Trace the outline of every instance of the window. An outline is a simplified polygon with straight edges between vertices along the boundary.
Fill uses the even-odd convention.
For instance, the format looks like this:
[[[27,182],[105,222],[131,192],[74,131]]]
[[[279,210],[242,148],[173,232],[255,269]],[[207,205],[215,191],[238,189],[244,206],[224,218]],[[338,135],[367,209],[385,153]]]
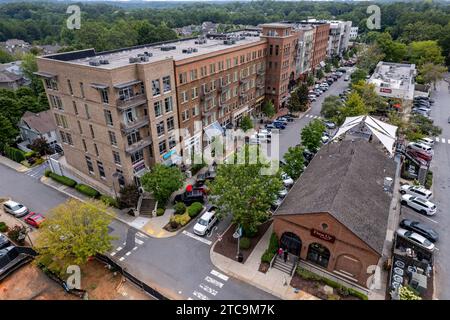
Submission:
[[[193,89],[192,87],[192,99],[194,99],[198,97],[198,87],[194,87]]]
[[[171,91],[171,85],[170,76],[166,76],[162,78],[163,83],[163,87],[164,93]]]
[[[94,148],[97,158],[99,155],[99,151],[96,143],[94,143]]]
[[[202,66],[200,70],[201,70],[201,77],[203,77],[207,75],[207,68],[206,66]]]
[[[80,85],[80,89],[81,97],[84,98],[85,98],[84,87],[83,82],[80,82],[79,85]]]
[[[211,63],[209,67],[210,71],[210,75],[211,74],[215,73],[215,63],[212,64]]]
[[[158,123],[156,127],[157,131],[157,133],[158,137],[164,134],[165,132],[164,126],[164,122],[162,121]]]
[[[227,69],[231,68],[231,59],[227,59],[226,62],[226,67]]]
[[[62,127],[67,128],[69,127],[67,121],[66,117],[62,115],[59,115],[61,124],[62,124]]]
[[[238,71],[234,71],[233,77],[233,81],[235,82],[238,81]]]
[[[84,134],[83,133],[82,127],[80,121],[77,121],[78,126],[80,134]]]
[[[86,161],[88,170],[90,173],[94,173],[94,171],[92,163],[91,158],[87,156],[85,156]]]
[[[112,115],[110,110],[104,110],[104,113],[106,124],[110,126],[113,126],[113,122]]]
[[[193,69],[195,70],[190,70],[190,80],[193,81],[197,79],[197,69]]]
[[[152,90],[153,96],[156,96],[161,94],[160,87],[160,80],[158,79],[154,80],[152,80]]]
[[[192,108],[192,115],[193,117],[199,115],[199,107],[200,106],[196,105]]]
[[[70,95],[73,95],[73,90],[71,82],[68,78],[67,81],[67,83]]]
[[[212,80],[211,83],[211,90],[215,90],[216,88],[216,84],[215,80]]]
[[[237,66],[239,63],[238,59],[239,59],[237,56],[233,58],[234,62],[234,66]]]
[[[279,52],[279,45],[276,45],[275,48],[275,55],[278,56]]]
[[[179,83],[182,84],[186,83],[187,81],[187,76],[186,72],[182,72],[184,73],[180,73],[179,76]]]
[[[127,87],[119,90],[119,99],[123,101],[125,101],[130,100],[133,96],[133,91],[132,87]]]
[[[158,101],[154,102],[154,105],[155,117],[158,117],[162,115],[162,112],[161,101]]]
[[[97,160],[97,165],[99,172],[99,174],[101,178],[105,178],[105,173],[104,168],[102,162],[98,161]]]
[[[132,108],[130,108],[125,111],[125,118],[128,123],[133,122],[135,120],[134,111]]]
[[[240,62],[242,65],[245,61],[245,55],[241,55],[240,58]]]
[[[223,61],[219,61],[218,64],[218,71],[222,71],[224,67],[224,62]]]
[[[188,120],[189,118],[189,110],[184,110],[181,115],[182,115],[182,120],[183,122]]]
[[[272,56],[273,52],[273,45],[270,45],[269,48],[269,55]]]
[[[169,144],[169,149],[171,149],[176,146],[176,140],[174,136],[171,136],[171,138],[170,136],[168,140]]]
[[[50,104],[52,107],[53,108],[61,110],[64,110],[64,108],[60,97],[52,95],[49,95],[50,100]]]
[[[101,89],[100,91],[102,102],[108,104],[109,102],[108,92],[107,89]]]
[[[143,160],[144,158],[143,151],[142,149],[132,154],[131,155],[132,164],[134,164],[138,162]]]
[[[75,115],[78,115],[78,111],[77,106],[75,101],[73,101],[73,107]]]
[[[173,117],[169,117],[167,120],[167,131],[172,131],[174,128],[174,117],[172,116]]]
[[[85,152],[89,151],[87,150],[87,146],[85,140],[85,139],[82,139],[82,142],[84,150]]]
[[[119,152],[115,151],[112,151],[114,162],[115,164],[120,165],[121,165],[121,161]]]
[[[166,113],[174,111],[173,110],[173,100],[171,96],[166,98],[165,98],[164,102],[165,106],[165,111]]]
[[[57,83],[55,79],[45,79],[45,84],[47,89],[58,90],[58,88]]]
[[[181,103],[186,103],[188,100],[188,95],[186,91],[183,91],[181,94]]]
[[[112,146],[117,146],[117,142],[116,137],[114,132],[110,131],[108,131],[110,142]]]
[[[161,156],[163,154],[166,153],[167,149],[166,145],[166,141],[163,141],[159,142],[159,150]]]
[[[92,124],[89,124],[91,136],[94,140],[95,136]]]
[[[127,139],[128,145],[131,145],[140,141],[141,139],[139,131],[136,130],[127,135]]]
[[[85,103],[85,108],[86,118],[88,119],[92,118],[90,117],[89,108],[87,104],[86,104]]]

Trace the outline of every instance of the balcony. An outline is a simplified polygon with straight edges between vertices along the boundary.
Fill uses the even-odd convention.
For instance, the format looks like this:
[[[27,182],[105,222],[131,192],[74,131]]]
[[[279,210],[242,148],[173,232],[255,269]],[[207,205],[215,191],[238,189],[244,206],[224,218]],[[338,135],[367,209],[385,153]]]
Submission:
[[[145,117],[141,117],[132,121],[130,121],[122,122],[120,125],[123,132],[127,133],[133,130],[138,129],[145,126],[149,125],[149,117],[147,116],[143,116]]]
[[[263,76],[265,74],[265,70],[263,69],[258,69],[257,72],[257,76]]]
[[[242,85],[243,85],[249,82],[251,80],[247,78],[243,78],[239,80],[239,84]]]
[[[129,154],[131,154],[152,144],[152,141],[151,136],[147,136],[136,142],[131,145],[127,145],[125,149],[125,151]]]
[[[220,85],[218,89],[220,92],[225,91],[230,87],[231,83],[230,81],[229,83],[225,83]]]
[[[120,98],[116,100],[116,105],[119,110],[125,110],[125,109],[134,107],[138,106],[147,102],[147,99],[145,94],[136,94],[136,95],[129,97],[128,97],[124,99]]]
[[[207,101],[212,99],[216,94],[217,93],[216,90],[211,90],[203,92],[202,93],[202,94],[200,98],[203,101]]]

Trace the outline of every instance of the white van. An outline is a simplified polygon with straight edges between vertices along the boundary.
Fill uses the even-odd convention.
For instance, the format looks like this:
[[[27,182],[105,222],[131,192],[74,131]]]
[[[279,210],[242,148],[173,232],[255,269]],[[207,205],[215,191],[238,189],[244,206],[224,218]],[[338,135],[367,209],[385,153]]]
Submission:
[[[425,137],[426,138],[422,138],[418,140],[419,143],[430,146],[431,147],[435,146],[434,145],[435,141],[429,138]]]
[[[408,144],[408,148],[419,151],[427,153],[432,155],[433,153],[433,151],[431,147],[425,144],[417,142],[412,142]]]
[[[198,220],[193,229],[194,233],[198,235],[203,236],[207,234],[212,228],[217,221],[218,220],[216,214],[216,208],[215,206],[211,206]]]

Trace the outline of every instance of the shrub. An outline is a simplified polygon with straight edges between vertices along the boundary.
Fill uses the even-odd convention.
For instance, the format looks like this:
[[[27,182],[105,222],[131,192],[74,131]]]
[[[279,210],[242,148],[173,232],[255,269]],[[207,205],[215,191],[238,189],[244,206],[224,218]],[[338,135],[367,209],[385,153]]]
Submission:
[[[179,226],[185,226],[191,219],[187,212],[186,213],[172,216],[170,219],[170,220],[171,225],[173,221],[175,223]]]
[[[5,222],[0,222],[0,232],[6,232],[8,231],[8,227]]]
[[[6,145],[4,148],[5,155],[12,160],[17,162],[19,163],[25,160],[25,154],[24,152],[20,150]]]
[[[138,188],[134,185],[127,185],[120,191],[119,204],[121,209],[126,208],[132,208],[136,207],[137,204],[139,199],[139,193]]]
[[[199,202],[193,202],[188,208],[188,213],[191,218],[193,218],[197,216],[202,210],[203,209],[203,205]]]
[[[349,292],[348,288],[347,288],[343,286],[339,286],[337,289],[338,293],[343,296],[345,297],[349,296],[350,292]]]
[[[180,215],[185,213],[186,211],[186,205],[182,202],[177,202],[174,207],[175,213],[175,214]]]
[[[49,177],[52,172],[51,170],[47,169],[46,169],[44,173],[45,177]]]
[[[21,226],[17,225],[10,229],[7,234],[9,238],[20,245],[23,245],[25,241],[25,237],[27,233],[27,229],[25,226]]]
[[[279,247],[278,237],[277,236],[275,232],[273,232],[270,239],[269,244],[268,251],[273,252],[271,253],[276,253]]]
[[[245,250],[249,249],[251,245],[251,243],[250,239],[246,237],[242,237],[240,240],[239,247],[240,249]]]
[[[399,290],[400,301],[401,300],[422,300],[422,298],[414,291],[416,290],[412,290],[412,288],[408,286],[402,286]]]
[[[161,216],[164,215],[165,211],[165,209],[163,208],[157,208],[156,214],[157,216]]]
[[[100,198],[100,200],[106,204],[106,205],[111,206],[118,208],[119,206],[117,199],[114,198],[109,196],[103,195],[101,195]]]
[[[321,279],[321,277],[315,274],[314,273],[300,267],[298,267],[297,270],[297,274],[302,278],[306,280],[320,281]]]
[[[427,174],[426,180],[425,183],[425,187],[428,189],[430,189],[432,185],[433,177],[433,173],[430,169]]]
[[[49,177],[50,177],[54,180],[60,183],[70,187],[75,187],[77,184],[78,183],[74,180],[65,176],[61,176],[52,172],[50,174],[49,172]]]
[[[36,154],[36,152],[34,151],[29,151],[31,152],[26,152],[24,155],[26,159],[28,159],[35,156]]]
[[[331,294],[327,296],[327,300],[340,300],[340,296],[335,294]]]
[[[37,160],[36,158],[35,165],[40,165],[46,161],[46,160],[42,158],[38,158]]]
[[[254,230],[254,231],[247,228],[243,228],[243,233],[246,237],[251,238],[252,238],[257,234],[257,230]]]
[[[95,198],[99,197],[100,195],[100,193],[96,190],[91,187],[84,184],[77,184],[75,187],[76,190],[90,197]]]
[[[273,257],[276,254],[273,252],[269,251],[269,249],[267,249],[261,257],[261,262],[271,263],[270,262],[272,261]]]

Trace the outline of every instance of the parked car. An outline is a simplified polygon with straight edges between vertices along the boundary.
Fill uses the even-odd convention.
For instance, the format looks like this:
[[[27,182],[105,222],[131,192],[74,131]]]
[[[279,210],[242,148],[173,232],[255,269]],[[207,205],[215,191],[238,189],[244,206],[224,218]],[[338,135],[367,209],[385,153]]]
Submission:
[[[321,138],[321,140],[323,144],[327,144],[330,140],[329,136],[325,135],[324,134]]]
[[[279,129],[285,130],[284,129],[286,128],[286,124],[285,126],[284,123],[278,121],[274,121],[273,124],[274,128]]]
[[[249,144],[256,144],[267,143],[271,143],[271,137],[265,134],[261,133],[256,133],[249,137]]]
[[[438,241],[439,237],[438,233],[433,229],[427,225],[426,224],[408,219],[404,219],[400,222],[400,226],[404,229],[412,231],[417,233],[428,239],[430,241],[434,243],[434,242]]]
[[[327,79],[327,83],[330,85],[333,84],[334,80],[332,78],[328,78],[330,79]]]
[[[286,118],[282,117],[278,117],[276,120],[276,121],[281,122],[285,125],[287,126],[288,124],[288,120]]]
[[[217,207],[213,206],[211,206],[207,208],[207,209],[197,221],[193,228],[194,233],[198,235],[203,236],[207,234],[217,222],[218,220],[216,213]]]
[[[282,118],[289,122],[294,122],[294,117],[289,115],[283,115],[285,116],[281,117]]]
[[[407,154],[411,156],[416,160],[427,165],[432,159],[432,155],[428,154],[429,153],[409,149],[408,151],[407,149]]]
[[[428,115],[430,114],[431,110],[431,109],[424,107],[413,107],[412,110],[414,112],[423,112],[427,114]]]
[[[289,187],[293,185],[294,183],[293,179],[286,174],[287,173],[283,173],[282,172],[281,177],[283,181],[283,183],[285,187]]]
[[[425,200],[428,200],[432,198],[432,192],[424,187],[419,185],[418,186],[414,186],[406,184],[405,184],[400,187],[400,193],[403,194],[409,194]]]
[[[303,154],[303,155],[306,161],[307,160],[309,162],[311,161],[314,156],[314,153],[306,149],[304,149]]]
[[[11,245],[11,242],[9,240],[4,234],[0,233],[0,249],[6,248],[7,247]]]
[[[281,198],[283,198],[287,195],[288,191],[286,187],[284,187],[279,191],[278,196]]]
[[[207,180],[211,181],[215,179],[216,175],[216,173],[217,172],[208,170],[204,173],[201,173],[197,175],[196,181],[196,185],[200,186],[204,184]]]
[[[33,212],[32,212],[24,218],[24,221],[28,224],[36,228],[40,228],[38,227],[45,221],[45,217],[41,214]]]
[[[426,137],[424,138],[422,138],[417,141],[418,142],[429,146],[432,147],[434,146],[435,142],[433,139]]]
[[[5,211],[6,212],[15,216],[16,217],[22,217],[28,214],[29,212],[28,208],[25,206],[19,203],[9,200],[5,202],[4,202],[3,206]]]
[[[271,124],[266,124],[265,127],[266,130],[269,131],[270,131],[276,127],[272,124],[274,123],[269,123]]]
[[[198,189],[194,189],[190,192],[186,191],[181,194],[176,195],[173,203],[175,204],[177,202],[182,202],[187,206],[191,205],[192,203],[197,202],[204,203],[205,201],[205,195],[203,191]]]
[[[425,249],[430,250],[428,251],[433,251],[435,247],[433,243],[432,243],[424,237],[417,233],[401,228],[397,230],[397,235],[401,236],[408,239],[414,243],[420,246]]]
[[[316,96],[314,95],[308,95],[308,99],[313,102],[316,101]]]
[[[401,203],[402,205],[406,205],[425,215],[432,216],[436,213],[437,210],[436,205],[429,201],[408,194],[404,194],[401,199]]]
[[[271,138],[272,133],[270,133],[272,132],[266,129],[260,129],[258,133],[261,134],[263,134]]]
[[[272,210],[276,210],[281,204],[283,200],[284,199],[282,199],[278,197],[278,198],[274,200],[271,206]]]
[[[316,95],[316,96],[320,96],[323,92],[323,91],[319,89],[315,89],[314,91]]]
[[[330,129],[334,129],[336,128],[336,124],[334,122],[330,121],[324,121],[324,123],[326,127],[326,128]]]
[[[419,151],[428,153],[429,154],[433,155],[433,151],[431,147],[427,145],[420,143],[416,142],[412,142],[407,145],[407,148]]]

